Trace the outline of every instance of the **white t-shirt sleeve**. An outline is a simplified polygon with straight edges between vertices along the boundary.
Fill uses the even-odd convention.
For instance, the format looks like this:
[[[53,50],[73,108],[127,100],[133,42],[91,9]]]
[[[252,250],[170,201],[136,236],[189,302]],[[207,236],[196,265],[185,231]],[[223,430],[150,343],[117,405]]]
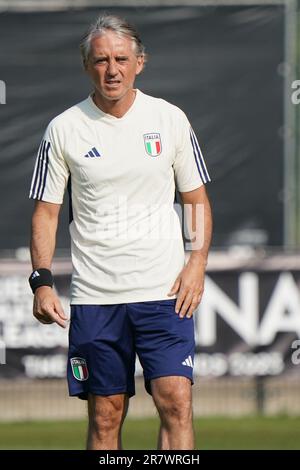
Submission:
[[[42,139],[36,159],[32,177],[29,195],[29,199],[35,199],[60,204],[63,202],[64,193],[67,185],[69,174],[69,169],[62,152],[57,130],[52,121],[48,126]]]
[[[198,142],[197,138],[186,115],[181,110],[177,127],[177,136],[175,137],[176,145],[175,159],[173,165],[176,187],[179,192],[187,192],[196,189],[211,180]]]

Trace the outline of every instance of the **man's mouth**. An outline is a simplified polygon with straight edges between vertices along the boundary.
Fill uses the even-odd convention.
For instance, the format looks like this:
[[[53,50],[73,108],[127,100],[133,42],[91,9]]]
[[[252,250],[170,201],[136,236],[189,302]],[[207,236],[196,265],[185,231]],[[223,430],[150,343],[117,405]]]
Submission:
[[[119,80],[106,80],[105,82],[107,85],[116,86],[121,83],[120,82]]]

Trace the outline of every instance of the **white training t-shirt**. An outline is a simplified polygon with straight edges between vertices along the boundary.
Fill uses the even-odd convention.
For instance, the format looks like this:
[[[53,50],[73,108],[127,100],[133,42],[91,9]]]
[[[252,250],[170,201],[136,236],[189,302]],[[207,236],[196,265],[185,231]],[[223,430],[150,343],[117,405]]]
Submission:
[[[70,232],[73,270],[71,288],[71,304],[110,304],[170,299],[178,297],[167,295],[185,263],[181,223],[174,207],[175,185],[180,193],[194,190],[210,180],[197,139],[184,112],[167,101],[147,95],[137,89],[135,99],[129,110],[120,118],[105,113],[96,106],[91,96],[57,116],[48,125],[39,149],[32,178],[29,198],[61,204],[67,185],[71,199],[71,212]]]

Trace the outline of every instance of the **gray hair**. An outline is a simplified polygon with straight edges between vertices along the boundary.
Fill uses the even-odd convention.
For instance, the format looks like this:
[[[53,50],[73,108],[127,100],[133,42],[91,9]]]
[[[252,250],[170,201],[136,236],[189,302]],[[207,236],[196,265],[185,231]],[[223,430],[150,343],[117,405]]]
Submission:
[[[136,28],[126,20],[120,17],[112,15],[104,14],[97,18],[96,22],[91,25],[83,37],[80,43],[80,50],[82,58],[84,65],[87,62],[89,57],[91,40],[92,40],[94,36],[100,35],[106,31],[112,31],[119,35],[128,37],[134,42],[135,46],[135,52],[137,56],[144,56],[145,61],[146,59],[145,48],[141,41],[139,34]]]

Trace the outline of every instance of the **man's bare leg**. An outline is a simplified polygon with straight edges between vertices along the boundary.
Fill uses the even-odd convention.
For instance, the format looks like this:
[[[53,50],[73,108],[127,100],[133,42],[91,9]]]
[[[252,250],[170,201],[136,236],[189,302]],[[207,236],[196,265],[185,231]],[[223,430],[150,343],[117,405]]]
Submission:
[[[158,448],[165,450],[190,450],[194,449],[194,435],[193,424],[192,401],[192,387],[191,382],[188,378],[180,376],[167,376],[151,380],[151,388],[153,399],[158,411],[161,421],[161,426],[158,441]]]
[[[89,394],[88,401],[88,414],[89,418],[87,442],[87,450],[113,450],[122,448],[121,437],[122,426],[127,413],[129,400],[127,394],[122,394],[103,396]]]
[[[160,422],[160,425],[158,437],[157,449],[160,450],[169,450],[170,448],[169,444],[168,435],[166,428]]]

